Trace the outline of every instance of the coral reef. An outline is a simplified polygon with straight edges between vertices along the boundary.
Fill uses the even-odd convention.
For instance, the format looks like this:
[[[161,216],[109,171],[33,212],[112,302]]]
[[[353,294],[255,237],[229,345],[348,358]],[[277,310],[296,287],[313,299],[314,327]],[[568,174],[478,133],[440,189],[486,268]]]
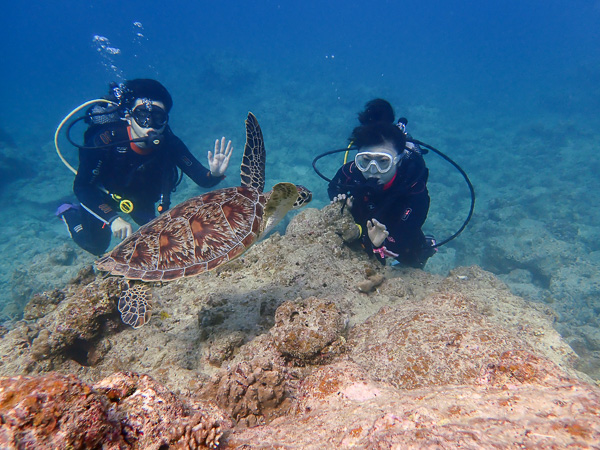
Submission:
[[[34,297],[25,310],[25,318],[0,337],[0,373],[3,399],[22,397],[18,380],[34,392],[48,391],[49,380],[63,380],[65,392],[83,392],[96,402],[98,422],[109,429],[118,445],[153,448],[163,445],[190,449],[220,443],[247,448],[271,446],[316,448],[333,447],[480,447],[517,445],[534,446],[590,446],[600,438],[600,390],[576,369],[579,358],[553,327],[557,315],[543,303],[530,303],[512,293],[500,279],[476,266],[456,268],[446,277],[413,269],[385,266],[344,240],[353,225],[336,205],[320,210],[306,209],[292,219],[284,236],[273,234],[234,262],[196,277],[152,286],[153,319],[137,330],[121,323],[117,306],[123,285],[118,279],[96,277],[88,271],[63,288]],[[17,432],[8,419],[20,414],[32,439],[57,439],[45,425],[50,420],[32,410],[15,409],[16,402],[1,400],[2,434],[8,439]],[[55,396],[60,414],[68,416],[74,396]],[[15,376],[41,374],[41,378]],[[110,449],[109,441],[96,441]],[[37,401],[50,398],[41,393]]]
[[[227,444],[235,448],[394,448],[567,448],[595,448],[600,439],[600,393],[598,389],[566,376],[545,360],[520,354],[501,358],[498,364],[483,371],[481,380],[469,385],[447,385],[409,390],[399,390],[387,383],[375,382],[363,369],[348,361],[319,368],[302,381],[294,413],[280,418],[265,426],[235,431],[230,435]],[[526,374],[534,372],[545,379],[540,385],[540,377],[529,378]]]
[[[104,279],[100,278],[84,286],[74,285],[67,286],[64,291],[57,291],[35,297],[31,307],[25,309],[25,317],[38,319],[33,322],[22,322],[11,333],[20,337],[20,345],[3,349],[6,355],[26,354],[26,361],[13,369],[18,373],[24,369],[27,373],[32,367],[37,365],[40,371],[52,370],[55,365],[59,365],[66,359],[72,359],[83,365],[90,364],[89,358],[94,358],[94,342],[102,335],[118,327],[115,302],[119,297],[122,283],[116,279]],[[13,357],[0,362],[0,366]],[[2,341],[0,347],[7,343]]]
[[[88,385],[69,375],[50,374],[42,377],[15,377],[0,380],[0,448],[72,448],[77,449],[106,447],[105,448],[125,448],[125,442],[121,433],[121,424],[110,415],[110,401],[104,396],[98,394]]]
[[[313,297],[302,300],[285,302],[277,308],[275,315],[275,324],[270,331],[276,349],[284,356],[295,359],[301,364],[323,358],[325,354],[325,349],[340,338],[346,327],[348,321],[334,303]]]
[[[478,311],[475,303],[461,295],[435,294],[415,304],[402,304],[395,307],[385,307],[362,324],[355,326],[350,334],[348,345],[351,349],[349,357],[362,367],[373,379],[388,382],[398,388],[411,389],[420,387],[453,384],[473,384],[481,369],[504,352],[511,350],[531,349],[528,345],[514,336],[514,334],[488,319]]]
[[[119,449],[135,448],[158,449],[167,446],[184,449],[217,448],[222,434],[222,426],[229,427],[230,423],[214,407],[197,404],[191,405],[183,402],[171,392],[147,376],[131,373],[117,373],[93,386],[83,383],[70,374],[66,376],[53,373],[40,377],[22,377],[0,379],[0,447],[5,448],[62,448],[83,449],[96,448]]]
[[[243,361],[220,373],[205,386],[201,394],[202,398],[211,399],[228,413],[235,420],[238,425],[249,426],[254,426],[265,423],[287,412],[291,404],[290,388],[288,384],[289,372],[285,367],[261,357],[248,361]]]
[[[126,442],[134,448],[157,449],[167,446],[185,449],[208,448],[217,448],[224,429],[230,428],[231,424],[216,408],[198,403],[186,404],[176,395],[147,375],[125,372],[112,375],[93,386],[97,391],[102,393],[115,404],[113,415],[122,424],[122,433]]]

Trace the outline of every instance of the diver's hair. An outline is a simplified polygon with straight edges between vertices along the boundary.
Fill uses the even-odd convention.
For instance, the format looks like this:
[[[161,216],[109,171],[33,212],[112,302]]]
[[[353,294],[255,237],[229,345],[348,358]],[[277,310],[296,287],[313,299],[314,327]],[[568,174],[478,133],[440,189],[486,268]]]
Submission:
[[[393,108],[389,102],[380,98],[376,98],[367,103],[364,110],[358,114],[358,118],[361,125],[365,125],[377,122],[384,122],[393,123],[395,120],[395,116]]]
[[[385,142],[390,142],[399,155],[403,152],[406,145],[406,136],[394,123],[382,122],[375,122],[357,127],[353,130],[351,140],[353,141],[353,145],[358,148],[374,146],[383,144]]]
[[[140,98],[147,98],[151,100],[159,101],[164,104],[166,112],[169,113],[173,105],[173,101],[171,96],[167,89],[159,82],[153,79],[133,79],[125,82],[125,88],[129,91],[127,100],[131,103]],[[133,106],[128,104],[124,106],[130,107]]]

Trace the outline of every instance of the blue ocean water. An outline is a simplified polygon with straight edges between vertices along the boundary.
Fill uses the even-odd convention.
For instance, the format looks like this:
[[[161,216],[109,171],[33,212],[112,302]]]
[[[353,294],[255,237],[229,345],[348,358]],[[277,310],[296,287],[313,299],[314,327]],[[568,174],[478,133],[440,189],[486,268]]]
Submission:
[[[33,2],[25,8],[17,2],[4,5],[0,23],[3,63],[1,78],[3,106],[0,111],[0,187],[4,210],[0,290],[0,321],[16,318],[29,297],[38,291],[60,286],[79,268],[92,261],[72,246],[62,224],[52,215],[60,200],[70,195],[73,175],[62,165],[54,150],[53,134],[62,117],[82,102],[104,95],[109,82],[138,77],[158,78],[171,92],[176,103],[170,118],[174,130],[203,162],[216,137],[231,137],[236,151],[224,185],[236,185],[244,135],[243,120],[253,110],[262,125],[268,150],[267,184],[283,181],[302,183],[314,191],[316,208],[326,204],[325,184],[311,169],[311,160],[320,153],[345,146],[358,112],[369,99],[382,96],[394,105],[397,115],[409,118],[409,133],[446,153],[468,171],[478,194],[477,212],[466,231],[432,258],[427,270],[444,273],[458,265],[478,264],[500,276],[519,294],[534,301],[544,301],[559,312],[559,327],[565,336],[580,336],[577,326],[599,329],[600,293],[597,278],[600,265],[598,193],[598,161],[600,85],[600,1],[574,0],[480,2],[472,1],[306,1],[302,2],[180,1],[170,5],[154,0],[128,2],[91,0],[86,2]],[[432,153],[428,157],[432,203],[426,230],[443,239],[460,227],[469,207],[468,191],[460,174]],[[334,156],[321,161],[321,170],[332,176],[342,160]],[[174,198],[177,202],[202,191],[185,182]],[[76,165],[77,152],[61,137],[60,143],[66,158]]]

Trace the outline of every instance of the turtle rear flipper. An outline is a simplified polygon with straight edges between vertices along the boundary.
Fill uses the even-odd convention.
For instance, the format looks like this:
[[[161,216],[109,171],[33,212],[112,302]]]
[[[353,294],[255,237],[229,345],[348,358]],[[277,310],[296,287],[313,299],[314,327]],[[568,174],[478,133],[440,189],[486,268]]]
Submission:
[[[135,284],[122,292],[118,304],[118,309],[121,314],[122,321],[134,328],[138,328],[142,326],[150,320],[152,312],[152,306],[150,302],[151,295],[147,287],[141,284]]]
[[[266,236],[283,218],[294,206],[295,203],[298,198],[298,189],[293,183],[283,182],[275,185],[265,206],[264,217],[264,228],[260,236]]]

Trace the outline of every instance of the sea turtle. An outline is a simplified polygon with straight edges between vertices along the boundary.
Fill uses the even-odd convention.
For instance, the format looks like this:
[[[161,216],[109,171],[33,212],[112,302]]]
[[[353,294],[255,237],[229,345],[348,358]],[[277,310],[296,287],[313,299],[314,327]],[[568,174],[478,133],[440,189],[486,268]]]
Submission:
[[[132,280],[153,281],[168,281],[199,274],[217,267],[240,256],[262,236],[269,232],[289,211],[303,206],[312,200],[312,193],[304,187],[285,182],[276,184],[271,192],[264,193],[266,155],[262,133],[255,116],[250,112],[246,120],[246,141],[241,168],[241,186],[216,190],[187,200],[144,225],[96,262],[97,269]],[[131,308],[130,296],[123,301],[123,308]]]

